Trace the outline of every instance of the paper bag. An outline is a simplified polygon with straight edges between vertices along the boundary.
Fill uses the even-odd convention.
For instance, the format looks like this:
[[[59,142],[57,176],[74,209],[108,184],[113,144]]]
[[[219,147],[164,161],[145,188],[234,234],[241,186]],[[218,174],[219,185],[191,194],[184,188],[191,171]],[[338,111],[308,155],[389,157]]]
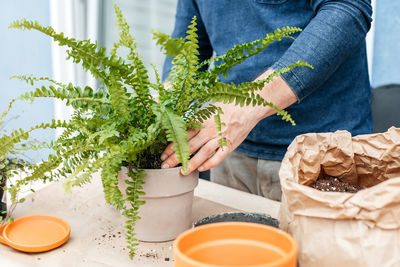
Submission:
[[[280,214],[281,228],[289,232],[297,241],[299,245],[299,261],[300,267],[308,267],[312,266],[357,267],[375,266],[384,267],[400,267],[400,129],[392,127],[386,133],[356,136],[352,138],[350,133],[346,131],[338,131],[334,133],[312,133],[298,136],[289,147],[281,166],[279,174],[283,193]],[[319,176],[322,172],[339,178],[343,181],[366,188],[356,193],[324,192],[309,187]]]

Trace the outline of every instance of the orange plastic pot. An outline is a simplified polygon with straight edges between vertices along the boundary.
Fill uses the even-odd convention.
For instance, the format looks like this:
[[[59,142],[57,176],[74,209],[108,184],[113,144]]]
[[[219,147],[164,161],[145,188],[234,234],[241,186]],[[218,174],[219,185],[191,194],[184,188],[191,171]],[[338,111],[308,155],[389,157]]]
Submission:
[[[242,222],[226,222],[222,223],[214,223],[190,229],[178,236],[174,243],[173,249],[175,261],[174,267],[218,267],[238,266],[257,267],[295,267],[297,264],[297,257],[298,249],[296,241],[287,233],[279,229],[269,226],[259,224]]]

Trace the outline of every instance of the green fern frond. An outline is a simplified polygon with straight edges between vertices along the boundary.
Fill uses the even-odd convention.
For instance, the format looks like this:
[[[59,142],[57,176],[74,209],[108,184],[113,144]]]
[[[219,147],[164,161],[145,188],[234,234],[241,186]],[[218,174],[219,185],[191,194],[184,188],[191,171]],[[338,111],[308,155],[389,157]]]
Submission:
[[[199,66],[210,65],[211,62],[221,62],[221,64],[216,64],[213,69],[209,72],[211,76],[217,76],[222,74],[226,77],[228,72],[232,67],[241,63],[248,58],[253,56],[261,52],[274,41],[281,41],[282,38],[293,38],[291,35],[302,30],[296,27],[283,27],[282,29],[278,29],[273,32],[275,33],[268,33],[266,37],[256,40],[252,42],[239,45],[235,45],[233,48],[228,50],[225,54],[211,59],[203,62]]]
[[[130,204],[124,206],[123,214],[127,219],[125,228],[126,228],[127,235],[126,239],[128,244],[129,254],[130,258],[133,258],[137,249],[138,241],[135,237],[134,227],[136,223],[136,221],[140,219],[139,214],[139,207],[145,203],[145,201],[138,199],[144,194],[143,189],[144,179],[146,175],[143,171],[137,168],[132,164],[128,164],[128,175],[129,179],[125,181],[127,185],[126,193],[128,197],[127,197],[126,201]]]
[[[280,75],[289,71],[297,67],[307,67],[313,69],[313,67],[309,64],[300,60],[295,63],[277,70],[270,74],[267,78],[260,80],[250,82],[246,82],[238,85],[236,89],[242,91],[252,92],[255,91],[260,90],[264,87],[266,83],[270,83],[274,78],[280,76]]]
[[[68,177],[67,176],[63,185],[66,192],[69,193],[71,192],[72,186],[80,186],[86,182],[88,182],[88,178],[86,175],[84,179],[81,175],[83,171],[89,168],[90,166],[90,160],[86,160],[80,164],[75,164],[77,165],[74,169],[72,173]]]
[[[9,78],[12,79],[18,79],[24,81],[32,86],[37,82],[42,81],[47,81],[52,83],[60,87],[66,86],[65,85],[52,79],[48,77],[35,77],[32,75],[15,75]]]
[[[196,79],[199,61],[198,54],[199,56],[199,47],[197,37],[198,39],[196,24],[196,16],[194,16],[188,28],[187,34],[185,38],[184,52],[185,64],[182,66],[186,67],[182,73],[182,78],[176,78],[175,84],[176,88],[180,88],[178,99],[176,103],[175,108],[179,113],[185,110],[193,98],[192,93],[193,85],[196,83],[197,79]]]
[[[119,115],[123,118],[127,120],[129,119],[129,99],[127,95],[127,90],[125,86],[119,80],[119,76],[116,72],[115,74],[112,70],[109,77],[110,81],[110,85],[108,86],[108,90],[110,94],[111,103],[113,108],[116,112]]]
[[[193,111],[194,115],[190,117],[190,120],[194,122],[198,122],[202,123],[208,119],[212,117],[212,115],[213,115],[218,112],[218,107],[217,107],[214,105],[211,104],[207,106],[198,110]]]
[[[101,151],[100,149],[88,144],[86,144],[77,138],[72,141],[67,143],[62,141],[57,140],[52,146],[56,154],[50,154],[47,160],[43,161],[38,165],[34,165],[32,168],[32,172],[25,178],[16,182],[16,186],[19,187],[32,181],[40,180],[47,181],[51,181],[68,176],[72,173],[74,168],[80,164],[87,158],[94,158],[91,156],[92,151]],[[45,124],[45,127],[53,128],[57,128],[57,126],[63,126],[65,123],[54,121],[51,123]],[[61,163],[63,166],[60,167]]]
[[[94,149],[93,151],[88,150],[83,152],[79,152],[74,155],[65,153],[66,154],[64,161],[55,171],[51,172],[51,179],[56,180],[66,178],[63,185],[67,193],[71,191],[73,186],[81,186],[91,181],[92,175],[96,172],[100,170],[102,166],[100,158],[98,156],[100,153]]]
[[[117,20],[117,25],[120,31],[119,35],[120,39],[119,43],[115,44],[112,54],[115,53],[119,46],[123,46],[129,49],[129,53],[126,58],[132,62],[131,66],[132,70],[126,77],[125,83],[131,86],[137,95],[147,112],[150,112],[150,106],[152,102],[152,98],[149,90],[150,83],[146,67],[145,66],[139,55],[136,51],[137,45],[134,39],[130,33],[130,28],[119,7],[114,4],[114,8]]]
[[[182,168],[185,172],[187,169],[187,164],[190,157],[190,148],[188,144],[188,136],[185,123],[182,117],[178,116],[174,112],[163,106],[154,104],[153,109],[158,115],[161,119],[161,126],[166,132],[166,136],[168,141],[176,143],[172,148],[177,154],[178,161],[182,164],[183,168]]]
[[[15,101],[17,101],[17,99],[12,99],[9,103],[7,108],[2,114],[0,117],[0,127],[3,123],[3,120],[6,115],[7,117],[7,115],[10,111]]]
[[[186,124],[187,129],[192,129],[199,130],[204,128],[203,124],[201,122],[197,121],[191,121]]]
[[[192,99],[192,87],[197,81],[196,76],[197,77],[199,48],[197,38],[196,17],[193,17],[190,25],[188,26],[187,35],[184,39],[179,39],[171,38],[168,36],[155,33],[155,38],[159,38],[158,43],[162,45],[167,54],[176,55],[172,61],[173,65],[171,69],[170,74],[167,80],[171,82],[174,98],[174,106],[170,108],[174,108],[179,114],[183,114]],[[178,44],[182,46],[176,51],[171,50],[169,46],[174,44]]]
[[[48,123],[42,123],[38,125],[31,127],[29,130],[25,131],[21,129],[17,130],[15,130],[9,135],[4,134],[4,135],[0,137],[0,155],[6,155],[13,149],[14,149],[16,144],[21,142],[22,140],[26,140],[28,139],[31,132],[38,129],[45,129],[49,128],[66,127],[67,123],[62,121],[56,120],[52,120],[52,122]]]
[[[124,201],[122,194],[119,189],[118,184],[118,173],[120,170],[122,164],[121,164],[124,159],[124,157],[114,152],[110,152],[103,156],[107,159],[103,161],[104,164],[102,168],[101,175],[105,197],[106,202],[113,205],[119,209],[123,209]]]
[[[233,103],[239,106],[250,105],[255,106],[257,105],[268,106],[272,108],[277,111],[277,115],[282,116],[282,119],[291,123],[294,125],[296,124],[289,114],[285,111],[280,109],[272,103],[265,100],[259,95],[254,93],[250,93],[246,91],[234,90],[236,89],[234,85],[227,85],[222,83],[218,83],[210,94],[210,96],[213,100],[217,102],[228,103]]]
[[[217,109],[217,114],[214,115],[215,128],[216,128],[219,137],[218,142],[221,148],[222,148],[227,145],[227,141],[226,140],[222,135],[222,127],[226,126],[225,123],[221,122],[220,114],[221,116],[223,113],[222,109],[220,108]]]
[[[21,19],[13,22],[9,25],[9,28],[15,28],[23,30],[31,30],[33,29],[41,32],[51,37],[54,41],[58,42],[60,46],[67,46],[71,49],[67,51],[69,57],[73,59],[74,63],[78,63],[82,62],[82,66],[83,66],[85,70],[89,70],[93,75],[96,78],[100,79],[102,83],[107,84],[107,76],[105,72],[102,68],[107,67],[114,65],[117,65],[115,61],[108,60],[108,59],[105,55],[105,49],[103,48],[98,49],[97,43],[93,44],[88,40],[82,41],[78,41],[73,38],[66,37],[63,33],[57,34],[52,27],[45,27],[41,25],[36,21],[29,21],[25,19]]]
[[[185,42],[183,38],[173,38],[171,37],[167,34],[159,32],[159,31],[154,30],[152,31],[153,37],[153,39],[156,40],[156,45],[160,45],[162,50],[167,57],[171,57],[179,55],[182,51],[185,45]]]
[[[33,181],[39,180],[43,180],[45,182],[51,181],[53,180],[46,175],[50,170],[56,169],[62,162],[62,159],[54,155],[49,155],[48,160],[44,161],[39,165],[33,166],[33,170],[31,174],[23,179],[17,180],[15,184],[7,188],[10,193],[12,203],[15,203],[17,199],[17,195],[22,186],[28,184]]]
[[[64,159],[62,165],[56,171],[51,174],[52,178],[55,179],[66,177],[66,179],[63,185],[67,193],[70,192],[73,186],[81,186],[91,180],[92,174],[96,172],[101,169],[104,164],[99,157],[101,147],[91,147],[83,143],[78,139],[74,139],[75,142],[71,141],[68,147],[68,149],[64,149],[62,153]],[[85,151],[79,152],[75,151],[77,147],[85,147]],[[64,148],[66,147],[60,144],[57,148]],[[55,148],[58,155],[59,149]]]
[[[18,99],[23,100],[27,100],[32,101],[36,98],[54,98],[62,100],[66,100],[66,104],[74,107],[75,108],[92,109],[96,110],[99,105],[112,105],[108,99],[108,95],[101,91],[94,93],[92,88],[86,86],[83,91],[80,87],[74,87],[71,83],[58,88],[51,85],[47,86],[41,86],[40,88],[36,88],[34,91],[28,92],[18,97]]]
[[[159,100],[161,101],[165,100],[166,93],[166,89],[165,89],[163,84],[161,82],[161,78],[160,80],[159,74],[154,64],[152,62],[151,65],[154,71],[156,79],[156,83],[154,84],[150,84],[151,87],[157,91]]]
[[[29,137],[30,130],[26,132],[21,129],[13,131],[10,135],[8,135],[4,134],[4,135],[0,137],[0,155],[7,155],[11,150],[15,148],[15,145],[23,140],[27,140]]]
[[[271,82],[273,78],[278,76],[283,73],[287,72],[296,67],[307,67],[312,68],[311,65],[300,60],[296,63],[288,66],[278,70],[269,75],[266,79],[261,80],[253,82],[249,82],[243,83],[237,86],[233,83],[229,84],[225,84],[218,81],[213,88],[204,94],[210,97],[213,101],[227,103],[233,103],[242,107],[246,105],[250,105],[255,106],[257,105],[268,106],[276,110],[278,116],[281,116],[284,121],[289,121],[293,126],[295,123],[289,114],[285,111],[280,109],[275,105],[265,100],[261,97],[253,92],[259,90],[260,90],[264,87],[265,83]]]
[[[148,101],[143,105],[150,105],[146,103],[152,100],[148,89],[136,86],[137,80],[141,86],[147,83],[142,79],[148,76],[144,67],[135,67],[134,63],[140,65],[137,58],[127,58],[134,61],[132,65],[127,65],[123,59],[113,56],[109,58],[105,55],[106,51],[103,47],[98,48],[97,43],[91,43],[90,40],[78,41],[73,38],[65,37],[63,33],[57,34],[52,27],[43,27],[36,21],[33,22],[22,19],[22,20],[11,23],[8,28],[29,29],[35,29],[51,37],[62,46],[66,46],[70,48],[67,52],[69,57],[73,59],[74,63],[82,63],[83,68],[91,72],[94,77],[99,79],[102,83],[111,88],[112,94],[111,98],[114,105],[118,106],[118,111],[121,112],[120,116],[127,118],[129,113],[127,99],[121,102],[120,100],[126,98],[126,87],[120,86],[123,82],[132,86],[139,96],[148,91],[146,95],[147,99],[141,99]],[[115,81],[118,84],[110,84]],[[117,98],[114,102],[112,98]]]

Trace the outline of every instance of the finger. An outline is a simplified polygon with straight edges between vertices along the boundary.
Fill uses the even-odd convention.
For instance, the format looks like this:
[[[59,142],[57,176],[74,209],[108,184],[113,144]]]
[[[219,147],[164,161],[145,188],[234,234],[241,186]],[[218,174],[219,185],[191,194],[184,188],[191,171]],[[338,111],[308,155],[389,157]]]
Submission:
[[[185,173],[182,172],[183,175],[187,175],[198,168],[200,166],[204,164],[215,152],[218,148],[219,144],[217,139],[212,139],[206,143],[193,157],[190,161],[189,160],[188,167]]]
[[[176,143],[173,143],[169,145],[169,146],[173,153],[168,156],[166,154],[161,156],[161,160],[165,159],[164,160],[161,166],[161,168],[170,168],[174,167],[180,163],[179,159],[178,161],[178,156],[174,151],[172,148],[172,146]],[[206,140],[204,140],[204,141],[200,143],[198,141],[200,140],[195,139],[198,140],[194,143],[193,144],[190,140],[189,147],[190,147],[189,151],[191,155],[192,154],[200,148],[201,146],[202,145],[208,141]]]
[[[172,142],[171,143],[170,142],[162,153],[160,158],[161,158],[162,161],[164,161],[170,156],[174,153],[175,153],[173,149],[171,148],[177,143]]]
[[[193,137],[197,135],[200,131],[200,129],[191,129],[187,131],[188,133],[188,140],[192,139]]]
[[[178,165],[179,163],[179,161],[176,153],[171,149],[173,152],[170,156],[166,156],[168,157],[162,162],[161,168],[163,169],[168,168],[172,168]],[[163,159],[163,156],[165,155],[162,155],[161,159]],[[173,144],[175,144],[174,142]]]
[[[162,161],[164,161],[173,154],[176,152],[171,148],[177,143],[173,143],[173,142],[169,144],[162,153],[160,158],[161,158]],[[196,130],[192,129],[187,131],[188,133],[188,140],[192,139],[192,138],[198,134],[200,130]],[[189,152],[192,153],[196,150]]]
[[[209,142],[212,137],[208,135],[206,131],[199,131],[197,135],[196,135],[191,139],[190,139],[188,143],[190,148],[189,149],[190,154],[192,154],[195,152],[208,142]],[[174,167],[179,164],[178,155],[174,152],[168,156],[163,162],[161,168],[170,168]],[[215,149],[212,151],[215,152]]]
[[[213,168],[223,161],[228,155],[230,152],[227,147],[223,147],[225,148],[218,148],[218,149],[214,155],[213,155],[201,165],[198,169],[200,171],[206,171],[212,168]]]

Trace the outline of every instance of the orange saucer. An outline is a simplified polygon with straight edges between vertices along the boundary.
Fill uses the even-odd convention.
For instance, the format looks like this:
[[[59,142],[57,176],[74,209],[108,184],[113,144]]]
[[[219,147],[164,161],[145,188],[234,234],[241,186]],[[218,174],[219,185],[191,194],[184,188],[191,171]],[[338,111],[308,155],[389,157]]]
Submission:
[[[6,223],[0,227],[0,242],[13,248],[25,252],[44,252],[58,247],[67,241],[70,235],[70,227],[68,223],[57,217],[45,215],[29,215],[17,219],[11,223]]]

